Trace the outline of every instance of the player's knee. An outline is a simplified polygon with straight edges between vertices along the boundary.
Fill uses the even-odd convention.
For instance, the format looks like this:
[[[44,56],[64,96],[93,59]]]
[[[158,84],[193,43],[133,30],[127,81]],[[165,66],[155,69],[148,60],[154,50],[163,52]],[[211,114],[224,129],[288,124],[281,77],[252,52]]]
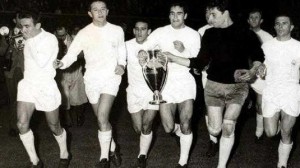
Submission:
[[[142,129],[142,133],[145,134],[150,134],[152,130],[152,125],[150,124],[143,124]]]
[[[222,135],[225,137],[229,137],[234,134],[235,129],[236,121],[225,119],[223,120],[222,129]]]
[[[174,124],[163,124],[164,129],[166,133],[172,133],[174,129]]]
[[[60,122],[48,122],[48,125],[50,129],[54,134],[59,135],[61,130],[61,127]]]
[[[291,137],[292,131],[292,129],[283,128],[282,130],[281,128],[281,133],[282,137]]]
[[[277,128],[275,129],[265,128],[265,132],[266,136],[270,138],[275,136],[277,132]]]
[[[191,132],[191,130],[190,123],[183,123],[182,125],[181,123],[181,128],[180,128],[183,134],[190,134]]]
[[[209,124],[208,125],[208,130],[210,134],[214,136],[218,136],[220,134],[221,130],[221,126],[217,126],[213,127]]]
[[[29,128],[29,123],[25,122],[18,121],[17,123],[17,127],[18,127],[20,133],[22,134],[28,132]]]
[[[141,134],[141,128],[138,126],[134,125],[133,127],[135,132],[138,134]]]

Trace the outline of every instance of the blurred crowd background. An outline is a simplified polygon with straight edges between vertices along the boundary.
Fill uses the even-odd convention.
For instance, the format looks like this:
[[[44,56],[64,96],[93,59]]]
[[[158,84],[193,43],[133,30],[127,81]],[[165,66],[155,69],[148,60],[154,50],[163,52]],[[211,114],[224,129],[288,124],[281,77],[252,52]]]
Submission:
[[[81,25],[83,26],[90,22],[87,15],[87,11],[90,0],[13,0],[0,0],[0,25],[14,25],[11,20],[14,16],[13,12],[23,9],[37,9],[43,13],[45,23],[44,27],[51,30],[55,28],[57,24],[61,24],[62,23],[73,28],[73,25]],[[131,26],[132,20],[137,17],[147,17],[152,20],[154,28],[168,23],[168,6],[172,0],[108,0],[110,21],[120,25],[126,29]],[[264,29],[272,32],[274,14],[275,16],[278,11],[287,11],[294,17],[294,21],[298,26],[300,22],[300,15],[298,11],[300,11],[300,0],[231,0],[231,8],[235,19],[241,20],[246,24],[247,13],[254,7],[259,8],[264,12]],[[205,10],[205,6],[208,0],[185,0],[189,6],[189,15],[187,23],[190,27],[197,29],[206,23],[204,16]]]

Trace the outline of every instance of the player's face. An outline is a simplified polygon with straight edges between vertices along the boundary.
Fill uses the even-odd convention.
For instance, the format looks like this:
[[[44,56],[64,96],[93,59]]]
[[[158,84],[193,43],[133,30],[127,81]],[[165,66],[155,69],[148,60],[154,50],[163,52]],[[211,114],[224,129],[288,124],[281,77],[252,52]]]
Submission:
[[[249,15],[248,22],[251,28],[256,28],[260,27],[261,22],[262,24],[261,14],[258,12],[253,12],[255,13],[250,13]]]
[[[179,29],[184,27],[184,21],[187,17],[187,16],[186,12],[185,14],[183,8],[178,6],[173,6],[172,8],[171,6],[169,17],[171,25],[174,29]]]
[[[150,30],[148,28],[148,24],[143,22],[137,22],[134,29],[133,28],[133,32],[135,36],[137,43],[142,44],[146,39],[150,33]]]
[[[96,1],[91,4],[91,9],[88,13],[91,18],[92,18],[94,22],[103,23],[107,22],[106,21],[107,16],[109,11],[107,8],[105,3],[100,1]]]
[[[277,36],[278,37],[282,37],[280,38],[288,37],[288,39],[291,35],[291,31],[292,31],[294,26],[292,25],[289,17],[284,16],[280,16],[275,19],[275,26],[274,26]]]
[[[209,10],[208,24],[209,23],[211,23],[212,26],[218,28],[222,27],[224,25],[226,17],[225,14],[225,12],[222,12],[220,11],[216,8],[212,8],[207,10]]]
[[[35,25],[32,18],[22,18],[21,20],[20,18],[21,31],[23,35],[24,38],[27,39],[31,38],[35,36],[39,33],[40,25],[40,23],[36,24]]]

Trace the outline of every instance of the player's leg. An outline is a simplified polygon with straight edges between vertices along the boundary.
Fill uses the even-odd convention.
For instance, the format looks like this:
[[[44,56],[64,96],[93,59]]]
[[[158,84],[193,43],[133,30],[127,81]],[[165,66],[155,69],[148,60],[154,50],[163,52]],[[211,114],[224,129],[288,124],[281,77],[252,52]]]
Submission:
[[[220,135],[222,126],[223,118],[223,113],[224,107],[220,106],[207,106],[207,128],[210,136],[210,140],[209,147],[205,154],[207,157],[211,157],[215,156],[218,151],[218,136]]]
[[[187,163],[190,150],[193,138],[193,134],[191,128],[191,120],[193,112],[193,106],[194,100],[190,99],[191,100],[187,100],[181,103],[179,103],[178,108],[179,112],[180,124],[181,135],[180,136],[180,158],[178,163],[182,166],[186,165]]]
[[[175,124],[174,120],[175,116],[176,108],[176,104],[172,103],[166,103],[164,104],[160,104],[160,115],[162,124],[166,133],[175,133],[177,136],[178,131],[180,128],[179,124]]]
[[[145,111],[144,110],[140,110],[140,111],[134,113],[130,113],[130,114],[132,121],[133,128],[136,133],[140,135],[142,131],[142,118],[144,114]]]
[[[152,141],[153,136],[152,129],[153,121],[157,113],[157,110],[147,110],[143,113],[142,120],[142,129],[140,137],[140,148],[139,157],[140,155],[144,155],[147,157],[148,152]]]
[[[218,168],[226,168],[226,165],[228,160],[234,143],[235,137],[235,132],[234,134],[236,123],[236,122],[240,114],[242,107],[242,105],[238,104],[231,104],[227,105],[224,116],[222,127],[222,135],[220,140],[219,159],[218,164]]]
[[[206,153],[204,154],[208,157],[210,157],[215,156],[218,150],[218,142],[217,138],[221,132],[221,128],[223,116],[223,112],[225,105],[225,99],[224,95],[225,95],[224,91],[225,91],[223,84],[209,80],[208,79],[205,87],[204,94],[204,95],[207,113],[207,127],[210,137],[209,147]]]
[[[34,142],[34,137],[33,133],[29,127],[30,125],[30,120],[35,109],[35,105],[33,103],[18,101],[17,104],[17,124],[20,134],[20,138],[26,150],[33,165],[37,165],[39,163],[39,159],[36,152]]]
[[[257,140],[260,140],[264,130],[263,122],[262,109],[262,95],[258,93],[256,93],[256,128],[255,135]]]
[[[69,165],[71,158],[69,153],[67,149],[67,134],[65,130],[61,127],[59,117],[59,110],[58,108],[52,111],[46,112],[45,113],[47,122],[49,127],[53,133],[54,136],[59,146],[60,152],[60,157],[59,168],[67,168]]]
[[[282,166],[287,167],[287,164],[289,157],[291,151],[293,146],[292,135],[292,130],[296,122],[296,117],[289,115],[282,111],[281,114],[281,139],[278,150],[278,158],[279,158],[277,167],[279,167],[281,168]]]

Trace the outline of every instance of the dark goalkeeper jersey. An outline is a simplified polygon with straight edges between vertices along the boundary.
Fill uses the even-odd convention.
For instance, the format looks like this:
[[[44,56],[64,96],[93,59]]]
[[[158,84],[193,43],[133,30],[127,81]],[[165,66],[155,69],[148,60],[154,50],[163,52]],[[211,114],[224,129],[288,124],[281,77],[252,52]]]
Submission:
[[[235,70],[240,69],[249,69],[249,60],[254,61],[258,61],[263,62],[264,58],[264,54],[261,48],[261,44],[256,34],[252,31],[246,28],[242,28],[236,24],[232,24],[232,25],[226,28],[213,28],[206,30],[202,40],[202,45],[199,53],[197,58],[190,58],[190,68],[196,68],[202,70],[205,66],[209,64],[209,67],[207,71],[208,76],[207,77],[208,79],[216,82],[228,84],[235,83],[234,78],[234,74]]]

